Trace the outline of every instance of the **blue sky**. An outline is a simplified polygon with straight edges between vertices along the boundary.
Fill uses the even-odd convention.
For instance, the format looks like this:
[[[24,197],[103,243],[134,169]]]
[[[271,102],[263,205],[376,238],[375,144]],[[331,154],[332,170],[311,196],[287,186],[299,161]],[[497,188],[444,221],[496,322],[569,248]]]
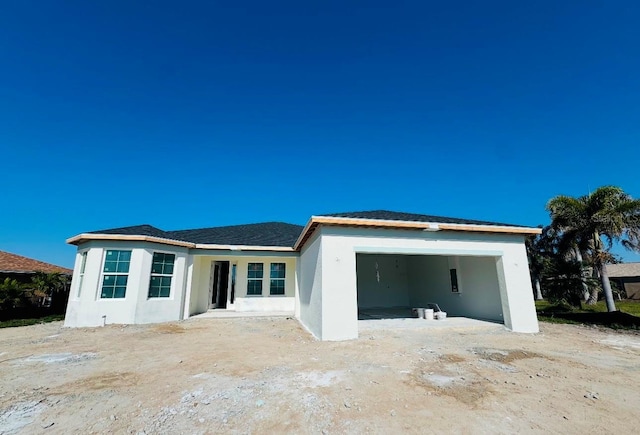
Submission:
[[[632,1],[447,2],[401,1],[218,2],[32,1],[4,1],[0,7],[0,188],[4,212],[0,213],[0,249],[71,267],[75,250],[63,240],[82,231],[146,223],[168,230],[276,220],[304,224],[311,214],[374,209],[384,209],[535,225],[549,223],[544,204],[556,194],[581,195],[602,184],[618,185],[635,197],[640,197],[638,177],[640,122],[640,3]],[[624,259],[640,261],[640,256],[626,253]]]

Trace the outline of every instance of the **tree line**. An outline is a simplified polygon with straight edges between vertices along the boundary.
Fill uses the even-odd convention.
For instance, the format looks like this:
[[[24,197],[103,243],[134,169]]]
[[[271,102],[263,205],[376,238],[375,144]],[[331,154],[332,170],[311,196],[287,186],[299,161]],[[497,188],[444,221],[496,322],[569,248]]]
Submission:
[[[553,303],[564,303],[577,307],[582,303],[595,304],[602,293],[608,311],[616,311],[614,292],[619,290],[613,287],[607,274],[606,265],[622,261],[610,251],[614,244],[619,244],[632,251],[640,252],[640,200],[635,199],[618,187],[614,186],[603,186],[585,196],[575,197],[561,195],[554,197],[547,203],[546,208],[550,214],[551,222],[548,226],[542,228],[542,234],[527,238],[526,244],[535,297],[539,299],[545,298]]]
[[[31,282],[23,283],[13,278],[6,278],[0,282],[0,318],[5,319],[15,317],[12,313],[24,313],[50,307],[52,299],[59,295],[65,294],[68,289],[70,280],[67,275],[59,273],[54,273],[36,272],[31,278]]]

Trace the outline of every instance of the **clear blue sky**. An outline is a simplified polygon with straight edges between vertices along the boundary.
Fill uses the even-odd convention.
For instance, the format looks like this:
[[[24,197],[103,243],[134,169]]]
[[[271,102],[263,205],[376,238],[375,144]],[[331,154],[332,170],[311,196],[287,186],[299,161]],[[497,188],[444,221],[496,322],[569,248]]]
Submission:
[[[385,209],[535,225],[549,223],[544,203],[555,194],[581,195],[600,185],[615,184],[639,198],[640,126],[640,1],[414,1],[168,2],[15,0],[0,4],[0,192],[0,249],[71,267],[75,250],[63,240],[83,231],[146,223],[168,230],[276,220],[304,224],[311,214],[374,209]],[[627,260],[640,260],[640,256],[625,254]]]

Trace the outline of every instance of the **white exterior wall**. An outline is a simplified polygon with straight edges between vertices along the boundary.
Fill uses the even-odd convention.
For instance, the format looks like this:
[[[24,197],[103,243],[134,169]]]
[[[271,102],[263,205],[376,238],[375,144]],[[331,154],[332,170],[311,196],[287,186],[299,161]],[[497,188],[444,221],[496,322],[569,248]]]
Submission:
[[[290,311],[293,315],[295,311],[296,297],[297,254],[290,254],[279,256],[272,252],[262,254],[248,253],[244,255],[233,254],[205,255],[194,255],[193,277],[190,289],[189,308],[188,316],[208,311],[210,305],[211,271],[211,263],[217,261],[226,261],[236,265],[236,277],[234,311],[252,311],[256,312],[275,311]],[[264,267],[262,295],[247,295],[247,272],[249,263],[263,263]],[[269,295],[270,277],[270,263],[285,263],[285,295]]]
[[[299,261],[299,269],[300,271],[298,283],[299,291],[297,317],[304,327],[316,337],[322,339],[322,273],[323,269],[322,260],[322,240],[320,237],[320,231],[317,231],[307,242],[302,249]]]
[[[512,246],[508,253],[497,260],[498,275],[505,325],[516,332],[538,332],[538,325],[533,294],[525,245],[523,244]]]
[[[143,242],[134,242],[125,244],[111,241],[100,241],[80,245],[77,251],[72,283],[64,324],[69,327],[100,326],[104,322],[108,324],[125,324],[162,322],[181,319],[188,257],[187,249]],[[125,298],[100,299],[103,273],[104,257],[106,250],[131,250],[131,257]],[[155,251],[176,254],[171,284],[170,298],[148,298],[152,258]],[[80,281],[80,266],[82,252],[87,252],[87,259],[84,277]]]
[[[188,299],[189,303],[184,305],[190,309],[185,314],[185,318],[195,314],[206,312],[209,308],[209,292],[210,268],[210,261],[204,261],[209,257],[194,256],[191,286],[188,291],[189,295]]]
[[[301,321],[314,335],[323,340],[341,340],[358,338],[357,313],[356,253],[368,253],[497,257],[497,272],[505,326],[517,332],[538,332],[538,325],[533,298],[523,237],[519,235],[452,232],[434,232],[380,229],[366,229],[330,226],[323,226],[316,231],[320,248],[303,250],[301,254],[302,278],[300,287],[301,303]],[[321,257],[321,277],[322,297],[312,301],[311,305],[320,305],[306,308],[309,313],[320,311],[321,327],[319,332],[314,316],[305,314],[303,310],[305,306],[304,298],[306,294],[314,294],[309,284],[314,282],[305,278],[305,264],[312,264],[314,255]],[[468,285],[468,278],[462,276],[463,285]]]

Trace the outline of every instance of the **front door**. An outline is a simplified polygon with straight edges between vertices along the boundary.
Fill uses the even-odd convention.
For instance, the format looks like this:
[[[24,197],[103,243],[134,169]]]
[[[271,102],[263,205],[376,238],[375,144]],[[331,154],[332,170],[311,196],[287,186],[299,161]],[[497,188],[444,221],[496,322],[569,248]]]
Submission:
[[[212,287],[210,293],[211,297],[210,306],[213,308],[220,308],[224,309],[227,308],[230,263],[227,261],[215,261],[212,266]]]

